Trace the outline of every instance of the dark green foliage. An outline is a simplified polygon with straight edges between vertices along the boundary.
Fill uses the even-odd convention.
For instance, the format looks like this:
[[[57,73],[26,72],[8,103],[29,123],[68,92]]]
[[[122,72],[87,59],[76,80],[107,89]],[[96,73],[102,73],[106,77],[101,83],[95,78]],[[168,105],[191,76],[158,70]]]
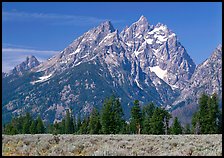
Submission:
[[[149,104],[143,107],[143,124],[142,133],[145,134],[150,134],[150,120],[152,117],[153,113],[155,109],[155,105],[153,103],[149,103]]]
[[[39,134],[43,134],[45,130],[44,125],[40,116],[38,116],[37,121],[37,126],[36,124],[37,129],[36,127],[36,132]]]
[[[191,131],[190,124],[186,124],[184,130],[184,134],[191,134]]]
[[[181,134],[182,134],[182,128],[180,123],[177,117],[175,117],[173,124],[171,128],[171,134],[176,134],[174,135]]]
[[[79,132],[79,134],[89,134],[89,119],[90,121],[89,117],[85,117],[81,125]]]
[[[154,111],[151,119],[150,120],[150,133],[153,134],[168,134],[169,129],[168,126],[169,119],[171,118],[171,115],[164,109],[156,107]]]
[[[17,134],[17,131],[15,127],[11,124],[7,124],[6,126],[5,124],[4,132],[5,134],[12,135]]]
[[[139,134],[141,133],[142,121],[142,114],[141,109],[139,103],[138,99],[137,101],[136,99],[134,102],[134,105],[131,110],[131,114],[130,125],[130,129],[132,133]]]
[[[119,99],[113,95],[109,98],[108,98],[104,101],[101,113],[101,119],[102,133],[107,134],[117,134],[121,132],[123,123],[123,113]]]
[[[30,133],[32,134],[36,134],[37,132],[37,124],[35,120],[33,120],[30,127]]]
[[[29,131],[32,121],[32,119],[29,113],[26,113],[26,115],[24,119],[24,122],[22,128],[22,133],[25,134],[30,134],[30,129]]]
[[[217,94],[213,94],[211,97],[203,93],[199,100],[199,104],[200,104],[198,112],[195,113],[192,118],[192,128],[188,123],[183,129],[177,118],[174,119],[173,125],[169,128],[168,124],[171,117],[170,113],[164,109],[156,106],[152,103],[150,103],[141,109],[139,105],[139,101],[135,100],[132,108],[131,109],[131,115],[130,122],[126,122],[123,118],[123,113],[120,101],[113,95],[109,98],[104,101],[103,106],[99,113],[94,107],[91,114],[87,116],[83,116],[82,121],[79,113],[77,118],[72,116],[69,110],[66,111],[66,115],[61,122],[56,122],[53,124],[47,124],[46,129],[40,116],[39,115],[35,121],[28,112],[25,116],[15,117],[11,118],[13,119],[8,124],[4,124],[2,128],[4,134],[35,134],[47,133],[58,134],[72,134],[70,133],[79,134],[141,134],[139,133],[148,134],[170,134],[182,134],[180,133],[189,134],[193,133],[198,134],[205,134],[222,133],[222,112],[218,108],[218,99]]]
[[[90,116],[89,129],[89,133],[92,134],[99,134],[101,130],[100,117],[99,113],[96,108],[93,108],[92,112]]]
[[[70,134],[74,133],[74,129],[73,118],[70,113],[68,109],[66,112],[65,125],[65,134]]]
[[[160,108],[156,107],[156,108],[153,113],[152,118],[150,120],[150,133],[153,134],[164,134],[165,132],[163,121],[163,117],[162,112]]]
[[[220,133],[221,121],[221,113],[219,109],[218,108],[218,97],[216,93],[215,93],[211,96],[206,95],[208,94],[203,93],[199,99],[199,108],[198,112],[195,113],[192,118],[192,132],[196,134],[211,134]]]

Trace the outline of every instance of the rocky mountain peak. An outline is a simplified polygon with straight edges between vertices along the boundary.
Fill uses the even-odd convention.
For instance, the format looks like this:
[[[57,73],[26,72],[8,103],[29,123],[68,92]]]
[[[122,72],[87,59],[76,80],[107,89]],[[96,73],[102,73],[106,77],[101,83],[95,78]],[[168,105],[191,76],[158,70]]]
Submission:
[[[147,18],[142,15],[137,22],[138,23],[144,24],[148,23],[148,22]]]
[[[36,58],[35,56],[31,55],[29,56],[27,56],[25,61],[24,61],[20,64],[17,65],[14,69],[9,72],[9,74],[15,73],[16,74],[21,74],[25,71],[29,70],[39,65],[40,63]]]
[[[112,24],[109,20],[103,22],[97,27],[100,29],[105,32],[106,32],[110,33],[115,31],[115,30]]]

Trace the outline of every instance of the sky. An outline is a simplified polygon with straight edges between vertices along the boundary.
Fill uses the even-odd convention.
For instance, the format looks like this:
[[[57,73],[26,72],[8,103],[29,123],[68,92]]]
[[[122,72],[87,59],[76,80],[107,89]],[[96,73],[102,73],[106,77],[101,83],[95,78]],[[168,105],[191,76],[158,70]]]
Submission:
[[[120,32],[126,27],[137,21],[143,14],[147,19],[150,25],[155,25],[160,22],[167,25],[168,28],[175,32],[179,40],[193,60],[197,65],[201,63],[209,57],[218,44],[222,44],[222,2],[2,2],[2,71],[7,72],[18,64],[25,60],[26,56],[31,55],[36,56],[38,60],[43,61],[51,57],[65,48],[77,38],[94,27],[96,27],[103,21],[110,20],[114,27],[116,29]]]

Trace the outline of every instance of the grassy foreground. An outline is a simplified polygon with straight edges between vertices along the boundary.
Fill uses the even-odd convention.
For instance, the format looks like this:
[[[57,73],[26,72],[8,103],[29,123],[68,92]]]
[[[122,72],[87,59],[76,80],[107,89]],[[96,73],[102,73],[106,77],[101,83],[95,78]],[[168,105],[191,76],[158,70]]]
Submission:
[[[109,156],[163,156],[169,155],[182,156],[198,155],[203,156],[222,156],[222,134],[202,135],[62,135],[40,134],[31,135],[29,134],[24,135],[2,135],[2,156],[15,155],[21,155],[25,156],[38,155],[67,156],[74,155]]]

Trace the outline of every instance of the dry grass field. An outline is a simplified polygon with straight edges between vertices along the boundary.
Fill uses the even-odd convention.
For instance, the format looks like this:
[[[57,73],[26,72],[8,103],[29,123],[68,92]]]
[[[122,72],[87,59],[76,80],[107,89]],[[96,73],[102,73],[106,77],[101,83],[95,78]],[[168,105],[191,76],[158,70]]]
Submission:
[[[66,156],[77,155],[104,156],[172,156],[194,156],[192,155],[201,156],[222,156],[222,134],[206,135],[62,135],[40,134],[32,135],[26,134],[28,135],[2,135],[2,156],[13,155],[21,155],[25,156],[38,155]]]

